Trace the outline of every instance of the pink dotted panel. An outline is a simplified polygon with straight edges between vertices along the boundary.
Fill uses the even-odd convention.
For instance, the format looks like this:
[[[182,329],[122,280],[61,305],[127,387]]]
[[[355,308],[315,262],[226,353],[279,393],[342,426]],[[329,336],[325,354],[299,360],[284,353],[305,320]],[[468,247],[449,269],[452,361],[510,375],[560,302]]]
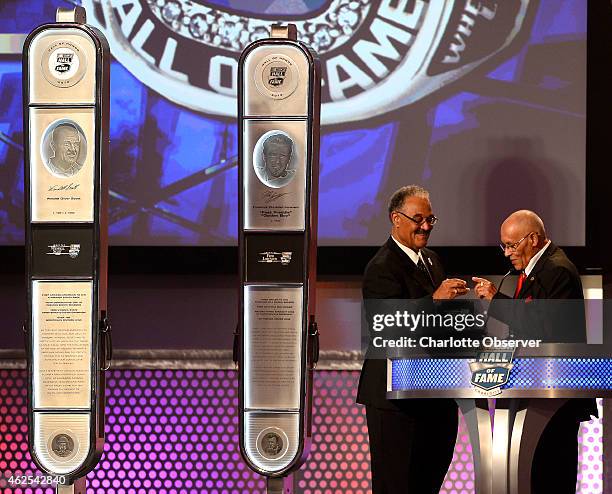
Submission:
[[[597,402],[600,419],[592,419],[588,422],[582,422],[578,440],[580,449],[577,490],[581,494],[599,494],[603,492],[603,440],[602,433],[603,401],[599,398]]]
[[[193,493],[228,494],[265,493],[265,484],[261,477],[251,472],[241,459],[238,446],[237,387],[236,372],[228,370],[112,370],[107,375],[107,435],[104,456],[97,468],[88,475],[88,492],[99,494],[164,494]],[[315,383],[315,414],[313,420],[313,444],[310,457],[295,477],[297,491],[306,494],[365,494],[370,492],[369,456],[364,408],[354,403],[359,373],[352,371],[317,371]],[[0,370],[0,490],[7,494],[52,494],[55,490],[49,486],[28,487],[10,486],[7,482],[10,476],[38,474],[31,460],[27,449],[26,372],[19,370]],[[581,494],[601,494],[602,474],[601,420],[583,424],[580,440],[581,456],[579,483]],[[475,491],[471,451],[465,426],[461,420],[453,461],[443,486],[441,494],[471,494]]]

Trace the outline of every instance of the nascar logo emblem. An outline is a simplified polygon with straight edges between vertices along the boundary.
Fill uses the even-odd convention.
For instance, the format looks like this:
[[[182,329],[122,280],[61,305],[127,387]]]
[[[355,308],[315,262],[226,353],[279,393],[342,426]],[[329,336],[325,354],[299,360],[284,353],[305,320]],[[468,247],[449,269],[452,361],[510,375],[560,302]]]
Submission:
[[[472,373],[471,384],[485,396],[494,396],[501,393],[501,386],[505,385],[508,381],[509,375],[513,365],[512,363],[513,351],[504,350],[500,351],[494,349],[490,349],[485,351],[477,353],[476,361],[469,364]]]
[[[48,246],[50,250],[46,255],[53,255],[57,256],[64,255],[69,255],[70,258],[75,258],[79,256],[80,250],[80,244],[68,244],[70,245],[63,244],[53,244]]]
[[[534,0],[423,0],[403,1],[333,0],[310,17],[302,15],[298,19],[240,14],[203,1],[179,0],[84,0],[83,4],[91,14],[91,23],[103,31],[109,41],[113,56],[146,85],[180,105],[212,115],[236,117],[237,72],[240,53],[251,42],[268,37],[271,24],[292,22],[297,25],[300,39],[314,48],[321,58],[323,82],[322,93],[322,125],[359,120],[388,112],[413,103],[458,79],[506,49],[526,26]],[[286,66],[270,66],[265,83],[270,89],[284,85],[289,72]]]
[[[288,265],[291,261],[292,256],[292,252],[259,252],[260,259],[257,261],[260,263],[280,263],[283,265]]]

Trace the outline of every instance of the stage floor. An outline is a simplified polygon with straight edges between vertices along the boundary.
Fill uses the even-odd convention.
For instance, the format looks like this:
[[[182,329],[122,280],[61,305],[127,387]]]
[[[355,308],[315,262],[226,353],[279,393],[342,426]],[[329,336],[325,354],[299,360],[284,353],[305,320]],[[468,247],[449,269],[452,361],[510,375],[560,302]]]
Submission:
[[[265,493],[265,484],[261,477],[251,472],[241,458],[238,446],[238,418],[237,373],[233,370],[179,370],[115,369],[107,372],[106,444],[103,458],[95,470],[87,476],[89,494],[159,494],[200,493],[223,494]],[[359,371],[318,370],[316,374],[313,427],[313,445],[309,459],[295,475],[296,491],[305,494],[365,494],[370,492],[369,452],[364,407],[354,403]],[[0,370],[0,488],[4,494],[51,494],[55,491],[48,485],[26,487],[7,483],[11,476],[37,475],[27,450],[26,371],[20,369]],[[581,457],[578,494],[600,494],[602,490],[602,433],[601,418],[583,424],[579,441]],[[442,494],[470,494],[475,491],[471,449],[463,421],[461,421],[453,461],[443,486]]]

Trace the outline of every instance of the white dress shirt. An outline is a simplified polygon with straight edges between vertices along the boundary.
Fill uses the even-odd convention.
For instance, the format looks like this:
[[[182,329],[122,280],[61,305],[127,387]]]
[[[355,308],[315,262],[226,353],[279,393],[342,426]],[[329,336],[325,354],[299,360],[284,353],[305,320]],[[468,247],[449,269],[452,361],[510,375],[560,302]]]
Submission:
[[[401,250],[407,254],[409,258],[413,261],[415,265],[419,265],[418,264],[420,258],[424,265],[426,263],[425,262],[420,251],[418,253],[402,244],[392,235],[391,237],[400,248]]]
[[[529,276],[534,267],[545,251],[551,243],[550,239],[540,251],[539,251],[533,256],[524,270],[526,276]]]

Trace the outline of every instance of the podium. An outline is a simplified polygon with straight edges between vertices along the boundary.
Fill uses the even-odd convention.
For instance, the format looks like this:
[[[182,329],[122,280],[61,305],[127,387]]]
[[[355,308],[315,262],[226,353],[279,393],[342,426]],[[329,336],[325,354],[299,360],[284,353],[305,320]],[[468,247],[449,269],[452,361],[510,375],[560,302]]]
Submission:
[[[417,358],[388,360],[387,399],[427,398],[454,398],[465,418],[473,452],[476,494],[531,494],[531,465],[536,446],[545,426],[559,408],[571,398],[612,397],[612,359],[591,357],[532,356],[523,355],[514,358],[507,381],[495,396],[485,396],[472,382],[472,372],[470,365],[475,359],[463,358]],[[547,355],[559,355],[559,345],[550,344]]]

